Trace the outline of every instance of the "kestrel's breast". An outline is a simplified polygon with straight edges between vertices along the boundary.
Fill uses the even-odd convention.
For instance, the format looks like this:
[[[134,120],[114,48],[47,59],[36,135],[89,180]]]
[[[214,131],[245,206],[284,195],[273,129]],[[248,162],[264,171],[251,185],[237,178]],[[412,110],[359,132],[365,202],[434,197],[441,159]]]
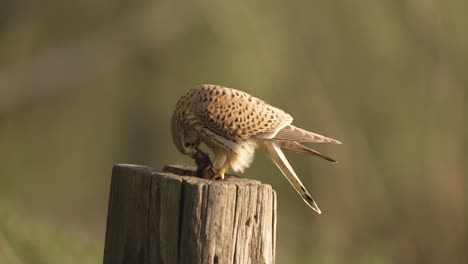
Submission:
[[[201,142],[205,143],[213,152],[217,157],[220,153],[226,157],[229,157],[230,165],[234,171],[243,172],[245,168],[249,167],[254,158],[255,151],[257,148],[257,143],[254,139],[240,140],[233,140],[219,135],[215,133],[210,129],[204,129],[201,133]]]

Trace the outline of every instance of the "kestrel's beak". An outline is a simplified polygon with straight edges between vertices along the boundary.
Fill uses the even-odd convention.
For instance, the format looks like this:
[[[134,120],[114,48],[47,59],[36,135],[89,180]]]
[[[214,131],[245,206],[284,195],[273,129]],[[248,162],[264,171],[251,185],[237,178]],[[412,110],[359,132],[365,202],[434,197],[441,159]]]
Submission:
[[[191,147],[187,148],[186,151],[187,155],[191,157],[193,159],[196,153],[196,151]]]
[[[194,158],[195,155],[198,150],[198,146],[193,146],[191,145],[187,147],[184,150],[186,155],[191,156],[189,157]]]

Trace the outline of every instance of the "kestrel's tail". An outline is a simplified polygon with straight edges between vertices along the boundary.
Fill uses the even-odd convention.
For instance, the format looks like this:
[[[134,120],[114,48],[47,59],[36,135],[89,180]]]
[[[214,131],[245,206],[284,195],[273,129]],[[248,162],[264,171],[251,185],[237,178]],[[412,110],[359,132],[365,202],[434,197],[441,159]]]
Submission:
[[[299,128],[293,125],[288,125],[278,131],[274,137],[274,139],[278,140],[289,141],[305,142],[320,143],[330,143],[341,144],[341,142],[337,140],[328,137],[315,133]]]
[[[314,200],[308,192],[298,177],[289,163],[277,142],[271,141],[264,141],[264,146],[266,150],[267,154],[274,162],[295,189],[301,196],[306,203],[315,211],[320,214],[322,213],[318,206]]]
[[[293,141],[278,141],[279,146],[283,149],[295,152],[301,154],[317,156],[321,158],[332,162],[336,162],[337,161],[333,159],[327,156],[326,156],[319,152],[302,145],[300,143]]]

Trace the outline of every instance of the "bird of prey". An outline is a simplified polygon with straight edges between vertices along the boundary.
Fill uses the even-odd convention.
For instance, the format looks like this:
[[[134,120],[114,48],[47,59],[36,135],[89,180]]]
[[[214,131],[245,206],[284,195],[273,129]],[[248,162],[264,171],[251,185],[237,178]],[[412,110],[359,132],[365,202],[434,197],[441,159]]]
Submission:
[[[178,100],[171,122],[171,132],[174,143],[178,150],[183,154],[193,157],[198,150],[199,144],[204,143],[213,153],[214,179],[224,179],[224,174],[229,167],[238,172],[242,172],[251,165],[256,148],[263,148],[268,156],[276,165],[307,204],[320,215],[321,210],[305,188],[281,150],[287,150],[302,154],[313,155],[335,163],[335,160],[305,146],[299,142],[326,143],[342,144],[340,141],[299,128],[291,124],[293,119],[289,114],[247,93],[234,89],[216,85],[205,84],[191,88]]]

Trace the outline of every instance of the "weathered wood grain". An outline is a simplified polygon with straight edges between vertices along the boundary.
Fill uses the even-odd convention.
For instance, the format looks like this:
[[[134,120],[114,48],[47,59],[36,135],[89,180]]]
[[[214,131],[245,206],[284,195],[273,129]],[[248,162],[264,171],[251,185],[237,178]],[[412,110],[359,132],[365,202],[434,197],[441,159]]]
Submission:
[[[147,167],[132,165],[115,165],[113,171],[109,204],[104,256],[104,263],[195,263],[274,263],[276,238],[276,194],[271,187],[254,180],[232,176],[228,176],[222,181],[214,181],[193,177],[195,169],[179,166],[167,166],[161,171]]]

